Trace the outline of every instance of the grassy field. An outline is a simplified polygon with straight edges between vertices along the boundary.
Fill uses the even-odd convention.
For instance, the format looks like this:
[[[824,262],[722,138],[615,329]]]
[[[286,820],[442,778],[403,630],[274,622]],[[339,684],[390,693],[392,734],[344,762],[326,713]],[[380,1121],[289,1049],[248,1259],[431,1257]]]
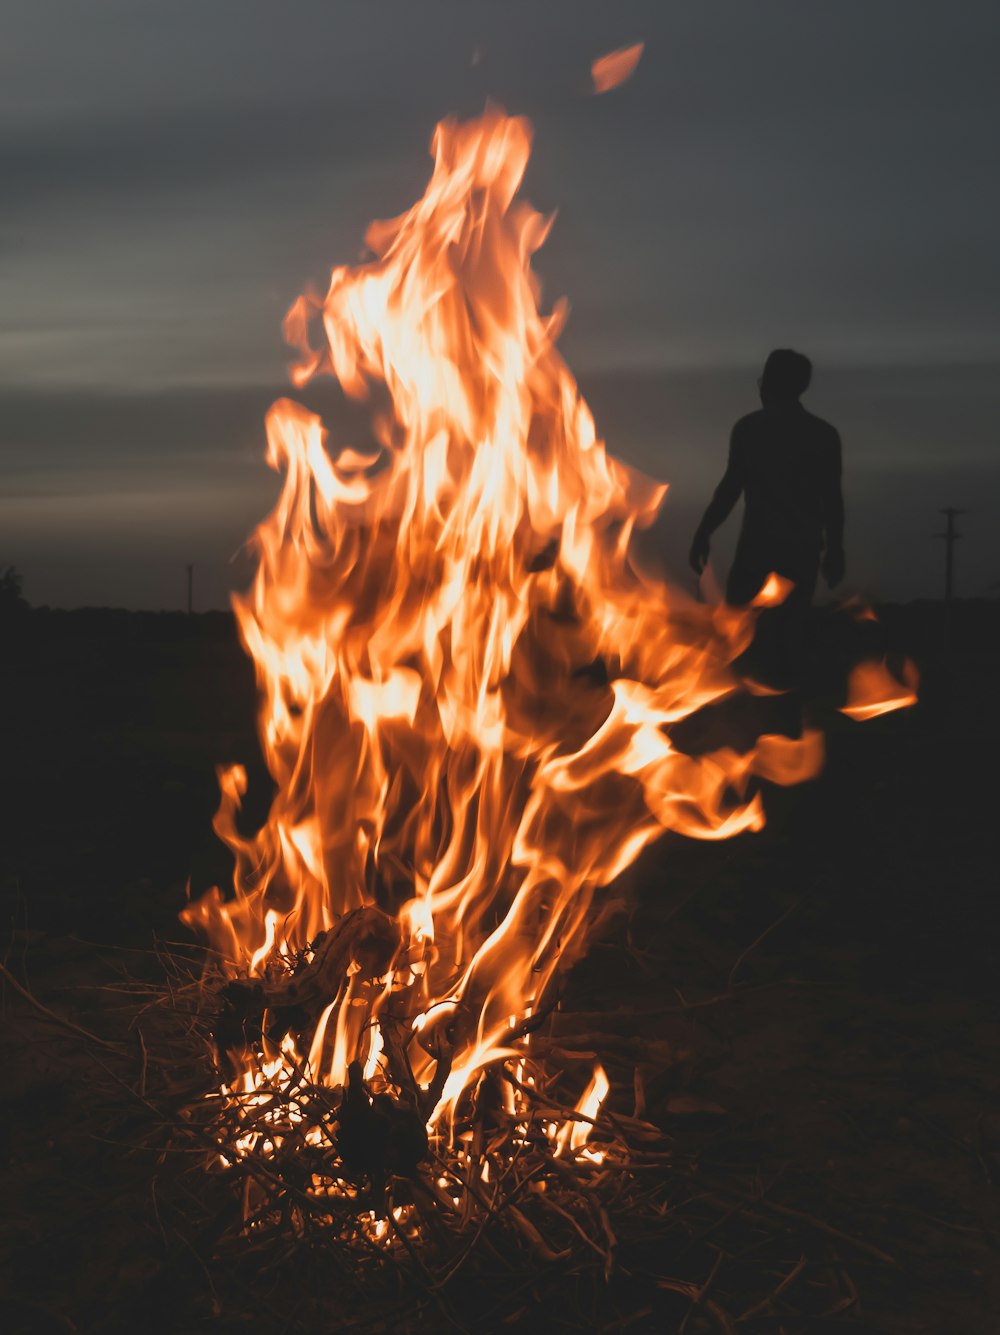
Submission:
[[[764,832],[713,846],[666,837],[624,879],[631,911],[572,973],[559,1025],[573,1037],[607,1035],[613,1079],[631,1083],[634,1072],[613,1053],[629,1035],[660,1042],[661,1060],[645,1069],[647,1116],[699,1157],[706,1182],[736,1183],[775,1204],[790,1255],[807,1259],[785,1294],[738,1326],[748,1331],[847,1330],[985,1335],[1000,1328],[997,1186],[1000,1175],[1000,992],[998,988],[996,758],[1000,742],[1000,603],[958,603],[948,639],[943,607],[926,603],[882,610],[889,642],[916,658],[924,677],[919,707],[860,726],[828,711],[829,763],[816,783],[766,794],[769,822]],[[4,962],[46,1005],[91,1027],[117,1023],[105,984],[128,952],[142,952],[154,934],[176,938],[187,878],[196,892],[228,877],[228,857],[211,832],[217,762],[242,760],[252,775],[247,820],[261,819],[270,793],[254,739],[254,681],[229,616],[34,611],[3,635],[0,876]],[[97,1135],[87,1114],[90,1055],[7,988],[0,1032],[0,1293],[0,1322],[7,1331],[281,1330],[266,1304],[269,1280],[237,1318],[207,1254],[194,1262],[149,1204],[150,1163],[130,1150],[127,1096],[116,1129]],[[808,1325],[796,1324],[794,1291],[843,1264],[850,1274],[842,1309]],[[556,1328],[664,1330],[663,1316],[635,1308],[618,1326],[567,1303]],[[704,1248],[663,1262],[700,1286],[709,1273]]]

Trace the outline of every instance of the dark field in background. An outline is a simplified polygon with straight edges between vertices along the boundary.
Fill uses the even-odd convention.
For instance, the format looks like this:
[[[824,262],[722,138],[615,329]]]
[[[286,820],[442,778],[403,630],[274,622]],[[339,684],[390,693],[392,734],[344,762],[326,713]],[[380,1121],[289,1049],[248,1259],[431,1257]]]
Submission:
[[[987,1335],[1000,1309],[996,1193],[1000,1164],[996,767],[1000,736],[1000,603],[957,603],[949,654],[941,605],[915,604],[881,610],[892,645],[916,657],[925,678],[918,708],[861,726],[832,715],[827,768],[812,785],[766,792],[770,820],[765,832],[716,845],[665,837],[627,874],[636,957],[622,949],[626,931],[594,949],[568,983],[577,1008],[597,1012],[607,1033],[635,1030],[634,1008],[726,995],[733,963],[786,909],[790,915],[739,964],[735,998],[654,1021],[678,1057],[648,1088],[650,1118],[698,1138],[723,1166],[758,1175],[788,1200],[825,1202],[827,1217],[900,1257],[896,1270],[863,1261],[856,1273],[861,1298],[830,1329]],[[152,931],[175,938],[188,875],[196,891],[228,878],[228,857],[211,832],[217,762],[241,760],[251,771],[248,818],[262,819],[269,795],[254,739],[254,682],[230,616],[32,611],[5,630],[0,661],[3,958],[50,1006],[88,1020],[87,985],[100,975],[105,947],[147,945]],[[0,1292],[7,1289],[12,1330],[118,1332],[139,1318],[163,1333],[216,1328],[187,1311],[198,1283],[170,1284],[148,1209],[125,1220],[102,1208],[102,1175],[123,1155],[74,1123],[87,1084],[11,994],[5,1000],[0,1055],[6,1077],[0,1097]]]

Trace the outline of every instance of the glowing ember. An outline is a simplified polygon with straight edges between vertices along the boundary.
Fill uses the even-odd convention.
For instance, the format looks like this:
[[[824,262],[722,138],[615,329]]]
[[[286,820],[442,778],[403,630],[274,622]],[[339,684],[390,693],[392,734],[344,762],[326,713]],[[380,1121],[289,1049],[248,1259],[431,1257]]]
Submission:
[[[604,93],[627,81],[633,74],[643,53],[644,43],[639,43],[631,46],[613,51],[594,61],[591,68],[594,92],[598,94]]]
[[[792,783],[815,773],[823,758],[819,736],[761,738],[754,751],[684,755],[670,738],[678,721],[739,688],[728,666],[750,641],[755,613],[702,605],[638,575],[628,561],[631,532],[652,520],[666,491],[609,456],[571,374],[554,347],[563,312],[542,317],[530,262],[550,224],[515,197],[529,155],[530,125],[490,109],[475,123],[440,123],[433,138],[434,172],[422,200],[400,218],[370,227],[371,263],[334,269],[326,298],[300,297],[285,326],[302,355],[293,382],[331,373],[350,396],[373,403],[373,444],[333,451],[319,417],[284,399],[267,416],[268,462],[286,475],[278,504],[256,533],[259,570],[235,610],[261,689],[260,739],[277,791],[266,824],[248,838],[236,826],[247,777],[238,766],[222,772],[217,830],[236,856],[234,899],[213,891],[186,909],[183,919],[208,937],[231,980],[232,1032],[218,1035],[236,1069],[222,1096],[255,1110],[252,1133],[274,1141],[303,1133],[293,1099],[272,1113],[269,1092],[309,1081],[342,1092],[339,1152],[362,1172],[375,1133],[408,1162],[448,1129],[487,1068],[512,1061],[518,1076],[505,1087],[509,1113],[517,1110],[517,1085],[531,1086],[528,1037],[558,973],[585,950],[591,899],[665,829],[713,839],[760,827],[764,816],[752,776]],[[583,1150],[609,1084],[599,1067],[572,1120],[548,1128],[563,1155]],[[771,606],[788,592],[774,576],[758,601]],[[311,324],[321,325],[323,345],[310,345]],[[351,1192],[339,1178],[322,1189]]]

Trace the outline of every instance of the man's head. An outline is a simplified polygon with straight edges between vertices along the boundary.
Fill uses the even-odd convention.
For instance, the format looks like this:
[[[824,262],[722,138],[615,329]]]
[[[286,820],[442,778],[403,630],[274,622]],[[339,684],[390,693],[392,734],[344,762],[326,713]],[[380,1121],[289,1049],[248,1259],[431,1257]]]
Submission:
[[[807,357],[790,349],[776,349],[768,355],[759,384],[761,401],[765,405],[776,403],[797,401],[811,383],[812,365]]]

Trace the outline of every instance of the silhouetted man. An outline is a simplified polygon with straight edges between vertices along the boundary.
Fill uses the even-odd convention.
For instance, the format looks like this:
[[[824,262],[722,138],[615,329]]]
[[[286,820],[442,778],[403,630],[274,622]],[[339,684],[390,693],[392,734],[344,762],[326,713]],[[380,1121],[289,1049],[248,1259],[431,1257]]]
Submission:
[[[811,383],[812,365],[805,356],[789,349],[771,351],[758,384],[763,408],[740,419],[732,429],[727,469],[695,534],[688,560],[699,575],[708,559],[711,535],[725,520],[742,494],[745,499],[743,523],[727,585],[727,601],[744,605],[754,598],[772,571],[794,582],[795,588],[788,601],[801,606],[811,601],[820,567],[830,588],[839,583],[844,573],[843,531],[844,513],[841,489],[841,442],[834,427],[808,412],[798,400]]]

